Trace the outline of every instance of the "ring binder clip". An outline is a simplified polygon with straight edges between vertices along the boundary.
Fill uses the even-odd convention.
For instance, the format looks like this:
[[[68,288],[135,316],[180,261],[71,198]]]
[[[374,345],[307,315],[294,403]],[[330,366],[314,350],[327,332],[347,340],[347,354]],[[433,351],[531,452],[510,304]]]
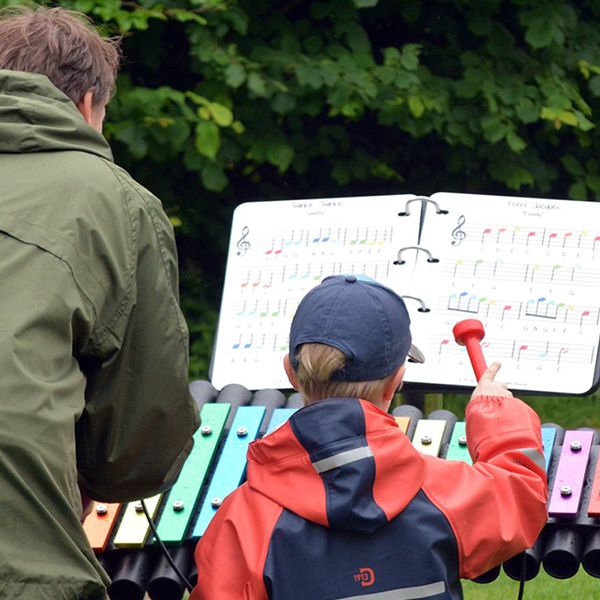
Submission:
[[[409,246],[399,249],[397,256],[397,260],[392,264],[399,265],[405,264],[406,261],[402,259],[402,254],[406,251],[410,250],[414,250],[418,253],[419,252],[423,252],[428,255],[427,262],[432,263],[438,263],[440,259],[434,258],[430,251],[425,248],[418,246]]]
[[[440,208],[438,203],[430,198],[425,196],[409,199],[405,204],[405,209],[403,212],[399,212],[397,216],[409,216],[410,212],[409,205],[414,202],[427,203],[431,203],[434,205],[437,214],[448,214],[448,210],[442,209]]]
[[[407,295],[402,295],[403,300],[404,299],[408,299],[413,300],[419,303],[420,307],[416,310],[419,312],[423,312],[424,313],[429,312],[432,310],[431,309],[427,307],[425,303],[421,298],[413,296]]]

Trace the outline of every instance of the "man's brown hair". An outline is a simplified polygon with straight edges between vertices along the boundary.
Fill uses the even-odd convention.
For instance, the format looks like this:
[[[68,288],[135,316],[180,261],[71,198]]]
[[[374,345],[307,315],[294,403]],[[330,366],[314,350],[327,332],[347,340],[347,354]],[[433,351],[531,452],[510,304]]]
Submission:
[[[92,91],[95,106],[106,104],[114,91],[120,56],[117,41],[101,37],[87,17],[79,13],[60,8],[40,7],[34,10],[24,7],[4,9],[0,14],[0,68],[46,75],[52,83],[77,105],[82,99],[86,92]]]

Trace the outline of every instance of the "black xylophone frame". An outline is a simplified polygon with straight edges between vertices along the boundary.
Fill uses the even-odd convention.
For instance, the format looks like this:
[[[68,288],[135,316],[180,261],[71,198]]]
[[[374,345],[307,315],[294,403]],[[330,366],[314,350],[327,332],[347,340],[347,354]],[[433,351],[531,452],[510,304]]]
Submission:
[[[177,495],[184,493],[182,480],[187,462],[176,484],[156,501],[152,513],[160,535],[161,522],[187,511],[187,519],[178,539],[165,540],[175,564],[193,586],[198,579],[193,558],[194,547],[211,515],[216,511],[222,498],[243,481],[245,468],[245,449],[251,440],[266,434],[279,412],[281,423],[292,412],[278,409],[296,409],[302,407],[302,396],[296,393],[286,397],[281,391],[270,389],[251,392],[241,385],[231,383],[218,392],[208,381],[192,381],[189,387],[203,414],[203,426],[197,434],[197,452],[203,453],[202,442],[214,435],[204,416],[205,407],[229,408],[210,455],[202,458],[206,473],[192,472],[195,488],[190,500],[188,483],[187,508]],[[565,579],[574,576],[581,566],[591,576],[600,578],[600,465],[598,459],[600,437],[597,431],[580,429],[566,432],[559,425],[547,424],[543,426],[545,442],[551,440],[545,449],[550,497],[548,522],[533,548],[505,562],[502,567],[508,576],[516,580],[524,579],[529,580],[538,575],[541,565],[551,577]],[[109,593],[111,600],[141,600],[146,595],[153,600],[181,600],[186,586],[162,552],[150,530],[139,503],[124,505],[108,505],[96,503],[84,526],[99,560],[112,579]],[[419,450],[449,459],[469,460],[463,423],[449,410],[434,410],[426,418],[418,407],[405,403],[392,411],[399,424]],[[259,407],[259,425],[239,425],[243,407]],[[137,528],[142,521],[143,533],[134,542],[121,535],[129,519],[137,519]],[[478,577],[477,582],[486,583],[494,581],[500,573],[500,566]],[[101,527],[104,537],[101,542],[92,536],[93,527]],[[237,459],[231,457],[231,444],[239,443]],[[576,438],[584,438],[583,444]]]

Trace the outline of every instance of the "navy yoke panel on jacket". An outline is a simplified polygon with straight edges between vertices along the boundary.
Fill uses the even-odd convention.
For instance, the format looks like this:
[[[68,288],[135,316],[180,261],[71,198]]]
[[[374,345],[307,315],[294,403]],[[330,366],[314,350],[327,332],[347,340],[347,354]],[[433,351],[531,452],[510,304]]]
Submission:
[[[323,403],[318,403],[318,410],[302,409],[290,419],[292,430],[309,455],[314,467],[321,476],[325,487],[327,517],[332,528],[344,529],[366,533],[374,531],[386,523],[387,517],[374,500],[372,489],[375,478],[375,461],[366,439],[366,428],[364,412],[358,400],[335,398]]]
[[[458,572],[458,550],[452,530],[446,518],[421,490],[400,514],[383,527],[370,534],[365,534],[328,528],[306,520],[285,509],[273,530],[265,564],[263,576],[269,599],[278,600],[348,600],[363,596],[375,600],[395,600],[425,598],[432,600],[460,600],[462,595]]]

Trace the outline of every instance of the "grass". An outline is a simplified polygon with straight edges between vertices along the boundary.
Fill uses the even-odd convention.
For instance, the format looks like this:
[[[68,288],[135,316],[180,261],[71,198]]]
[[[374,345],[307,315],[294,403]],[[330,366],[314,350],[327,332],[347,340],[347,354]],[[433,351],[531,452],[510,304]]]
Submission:
[[[555,579],[541,570],[537,577],[525,583],[524,594],[524,600],[592,600],[600,598],[600,581],[581,569],[574,578],[563,580]],[[465,600],[516,600],[518,595],[519,583],[502,573],[498,579],[488,584],[479,584],[467,581],[463,582]]]
[[[553,423],[561,426],[566,429],[575,429],[583,427],[589,427],[600,428],[600,391],[584,397],[573,397],[559,396],[554,397],[524,396],[520,398],[530,405],[540,416],[542,423]],[[465,395],[458,395],[426,394],[425,399],[425,415],[433,410],[442,408],[453,412],[460,419],[464,419],[464,412],[469,396]]]

